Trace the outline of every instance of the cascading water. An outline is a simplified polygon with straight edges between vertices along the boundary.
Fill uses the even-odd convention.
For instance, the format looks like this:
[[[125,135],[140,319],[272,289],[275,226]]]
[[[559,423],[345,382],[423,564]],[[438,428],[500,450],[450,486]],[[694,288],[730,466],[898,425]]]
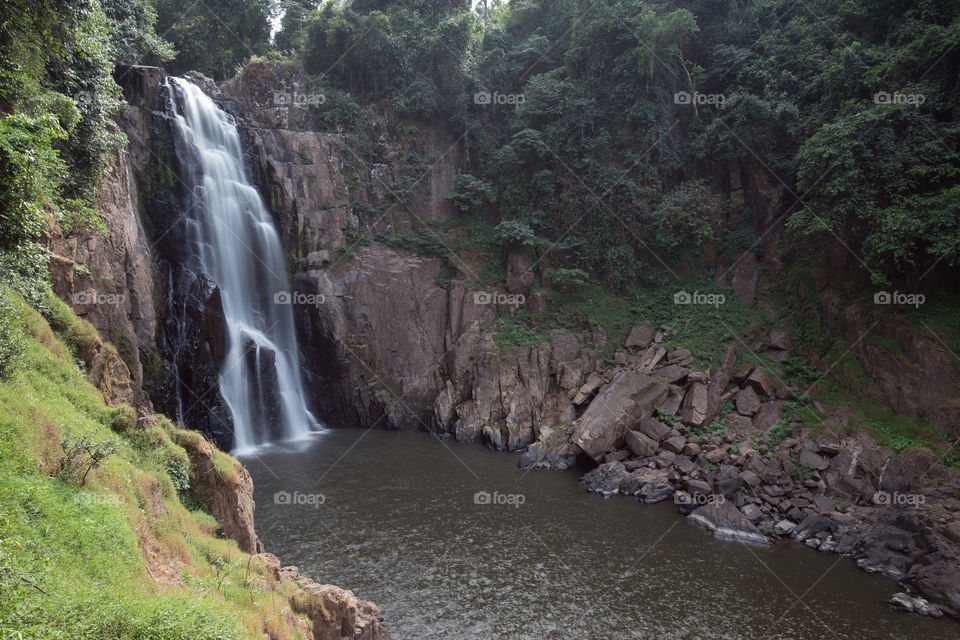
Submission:
[[[220,392],[232,416],[234,432],[234,453],[243,454],[274,439],[297,439],[321,427],[307,408],[298,361],[298,349],[291,302],[286,260],[279,236],[260,197],[245,175],[239,135],[234,119],[215,104],[201,89],[183,78],[168,79],[175,125],[173,129],[193,201],[186,213],[187,237],[195,254],[195,267],[217,284],[227,330],[226,356],[219,368]]]

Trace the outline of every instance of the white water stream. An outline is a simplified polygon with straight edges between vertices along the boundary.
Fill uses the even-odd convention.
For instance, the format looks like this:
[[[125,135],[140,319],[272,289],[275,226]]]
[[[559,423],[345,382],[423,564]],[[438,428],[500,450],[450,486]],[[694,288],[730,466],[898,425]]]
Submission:
[[[240,139],[235,120],[195,85],[181,78],[169,79],[178,94],[173,101],[178,134],[194,157],[183,159],[191,164],[195,202],[187,215],[189,234],[201,268],[219,287],[227,329],[227,353],[219,372],[220,391],[232,415],[234,427],[234,454],[247,453],[275,439],[298,439],[321,427],[307,407],[301,374],[285,254],[275,226],[259,195],[245,175]]]

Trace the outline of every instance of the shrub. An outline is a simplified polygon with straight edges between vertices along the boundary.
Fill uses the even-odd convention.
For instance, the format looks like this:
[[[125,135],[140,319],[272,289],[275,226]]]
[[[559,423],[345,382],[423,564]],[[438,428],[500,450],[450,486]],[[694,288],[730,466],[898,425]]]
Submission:
[[[59,461],[59,475],[63,480],[75,483],[79,486],[83,486],[90,471],[101,466],[103,461],[118,450],[118,443],[114,440],[95,441],[93,432],[84,435],[77,439],[66,437],[61,441],[61,447],[63,454]]]
[[[16,305],[7,289],[0,288],[0,380],[7,378],[15,371],[26,345],[21,318]]]

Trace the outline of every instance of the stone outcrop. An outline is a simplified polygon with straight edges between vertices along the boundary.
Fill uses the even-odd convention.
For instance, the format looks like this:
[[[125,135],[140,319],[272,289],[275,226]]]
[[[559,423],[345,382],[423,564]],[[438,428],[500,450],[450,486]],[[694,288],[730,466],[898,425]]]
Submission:
[[[121,400],[150,408],[149,392],[157,363],[155,346],[156,320],[153,297],[153,257],[150,244],[141,223],[142,208],[130,151],[119,147],[108,160],[106,177],[101,181],[95,204],[107,229],[106,234],[72,235],[55,230],[49,234],[52,284],[56,293],[71,306],[76,315],[90,322],[104,339],[115,345],[129,373],[129,396]]]
[[[358,599],[352,592],[333,585],[317,583],[301,574],[296,566],[281,566],[280,560],[272,554],[262,552],[258,557],[271,569],[277,580],[294,584],[299,588],[290,598],[291,611],[310,620],[311,628],[304,630],[310,640],[392,640],[379,609],[374,603]]]
[[[253,497],[253,482],[247,469],[228,456],[214,449],[204,438],[195,432],[180,432],[179,444],[185,448],[191,459],[191,484],[201,487],[206,508],[218,520],[226,536],[236,541],[240,549],[248,553],[259,553],[263,551],[263,547],[255,531],[254,524],[255,503]],[[219,465],[216,456],[222,456]]]

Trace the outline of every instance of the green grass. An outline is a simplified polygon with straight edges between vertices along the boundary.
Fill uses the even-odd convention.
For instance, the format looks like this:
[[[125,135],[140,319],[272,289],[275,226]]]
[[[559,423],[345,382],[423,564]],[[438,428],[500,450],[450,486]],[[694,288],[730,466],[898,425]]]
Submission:
[[[0,385],[0,639],[73,640],[236,640],[260,638],[268,625],[281,626],[284,598],[256,588],[254,581],[272,580],[266,568],[239,551],[234,541],[216,538],[217,524],[209,514],[185,509],[178,496],[190,465],[188,454],[177,442],[180,431],[164,418],[145,428],[137,425],[137,416],[130,407],[108,408],[75,363],[73,347],[54,333],[42,317],[19,300],[19,311],[26,335],[26,347],[16,372]],[[96,442],[114,439],[119,450],[91,473],[83,488],[57,477],[60,440],[65,435],[90,434]],[[76,319],[61,309],[56,321],[68,339],[74,339]],[[150,572],[169,567],[180,574],[183,584],[153,580]],[[215,459],[218,471],[236,473],[236,461],[219,452]],[[176,487],[167,469],[181,467]],[[226,575],[217,558],[229,558]],[[294,639],[294,634],[279,632],[276,637]],[[250,562],[250,572],[239,566]]]

